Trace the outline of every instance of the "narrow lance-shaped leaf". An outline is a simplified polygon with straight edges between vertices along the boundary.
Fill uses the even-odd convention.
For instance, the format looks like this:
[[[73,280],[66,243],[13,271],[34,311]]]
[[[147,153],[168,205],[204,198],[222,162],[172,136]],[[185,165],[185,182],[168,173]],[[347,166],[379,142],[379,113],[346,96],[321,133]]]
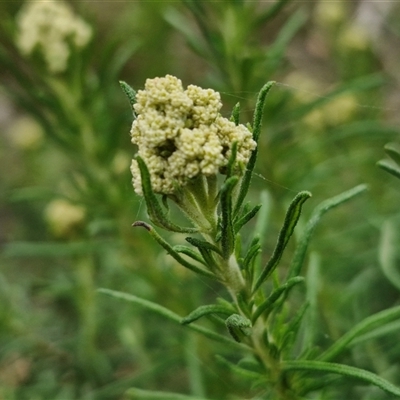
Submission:
[[[259,204],[253,207],[253,208],[238,219],[234,224],[234,228],[235,232],[239,232],[241,228],[255,216],[261,208],[262,206],[263,205]]]
[[[296,225],[299,219],[304,202],[311,197],[311,192],[303,191],[298,193],[290,205],[285,217],[284,223],[279,234],[276,246],[270,259],[261,273],[254,286],[253,293],[255,293],[266,279],[271,275],[277,266],[287,245]]]
[[[225,366],[238,375],[242,376],[244,378],[250,379],[254,381],[256,379],[264,378],[265,374],[254,371],[249,370],[242,367],[229,361],[223,357],[219,355],[216,356],[217,361]]]
[[[351,378],[358,379],[378,387],[390,394],[400,397],[400,389],[391,383],[377,375],[366,370],[345,365],[319,361],[297,361],[284,361],[281,368],[285,371],[291,371],[295,370],[300,371],[319,372],[334,373]]]
[[[181,324],[185,325],[193,322],[201,318],[201,317],[213,314],[217,314],[230,315],[236,311],[233,307],[229,307],[222,305],[211,304],[213,305],[204,305],[199,307],[193,311],[188,315],[181,320]]]
[[[158,226],[171,231],[183,233],[193,233],[197,232],[197,228],[184,228],[177,225],[173,223],[168,219],[166,214],[162,208],[152,188],[150,174],[146,165],[143,159],[139,156],[136,157],[140,171],[142,187],[143,193],[147,208],[149,216],[152,222]]]
[[[306,226],[295,252],[289,271],[289,278],[299,275],[304,261],[309,242],[314,231],[322,216],[331,209],[341,204],[366,191],[368,186],[361,184],[339,195],[324,201],[318,206],[314,210],[311,217]]]
[[[284,284],[279,287],[273,291],[269,297],[257,308],[252,318],[253,325],[262,313],[266,316],[272,311],[274,304],[280,297],[284,293],[290,291],[291,288],[295,286],[295,285],[304,281],[304,277],[295,277],[290,279]]]
[[[159,391],[146,390],[137,388],[129,388],[123,395],[130,399],[141,400],[207,400],[206,398],[202,397],[186,395],[178,393]]]
[[[221,253],[218,247],[213,244],[203,240],[191,237],[186,237],[185,240],[194,246],[200,249],[200,248],[209,250],[221,255]]]
[[[235,240],[235,236],[233,227],[232,214],[232,192],[234,188],[238,182],[239,178],[236,176],[232,176],[226,180],[224,184],[221,189],[221,213],[222,217],[221,222],[221,238],[222,254],[225,259],[228,259],[233,252]]]
[[[258,235],[257,235],[252,241],[247,252],[243,261],[243,267],[246,271],[255,258],[261,251],[260,239]]]
[[[280,342],[280,348],[284,349],[289,351],[294,343],[304,317],[309,306],[309,304],[305,303],[299,309],[291,320],[286,326]]]
[[[400,148],[399,144],[395,143],[389,143],[384,146],[385,153],[386,152],[400,167]]]
[[[235,125],[237,125],[239,124],[240,110],[240,105],[239,101],[238,104],[237,102],[233,108],[232,113],[230,119],[233,123],[234,121]]]
[[[203,264],[213,271],[216,271],[218,268],[218,264],[215,259],[213,253],[214,252],[215,252],[220,255],[220,252],[218,248],[212,244],[201,240],[190,237],[187,237],[186,240],[193,245],[198,248],[199,251],[204,261]]]
[[[379,167],[387,172],[400,179],[400,167],[397,166],[393,161],[387,160],[382,160],[377,163],[377,164]]]
[[[334,344],[318,357],[318,360],[323,361],[328,361],[333,359],[336,357],[346,349],[354,339],[375,329],[383,326],[395,320],[400,319],[400,305],[389,309],[384,310],[366,318],[355,326],[334,343]]]
[[[158,304],[131,294],[113,290],[104,288],[99,288],[98,292],[109,295],[113,297],[117,298],[140,305],[146,309],[154,312],[171,320],[180,324],[182,317],[170,310]],[[192,330],[198,332],[211,339],[243,349],[250,350],[249,346],[235,342],[229,338],[222,335],[216,333],[208,329],[195,324],[191,324],[186,326]]]
[[[120,86],[127,97],[132,108],[133,110],[133,107],[136,102],[136,92],[130,85],[123,81],[119,81]],[[136,118],[135,112],[134,115]]]
[[[253,151],[249,161],[246,167],[246,170],[242,180],[238,197],[236,202],[234,211],[234,215],[237,215],[241,207],[249,189],[252,175],[256,163],[258,148],[258,141],[261,130],[262,124],[262,120],[264,107],[267,94],[275,83],[274,81],[269,81],[271,82],[266,83],[260,91],[257,99],[256,106],[253,119],[253,138],[257,143],[257,148]]]
[[[381,238],[379,248],[379,263],[382,271],[388,280],[400,291],[400,266],[397,262],[398,237],[395,226],[392,221],[388,220],[383,225],[381,229]]]
[[[155,229],[148,224],[142,221],[137,221],[132,225],[135,227],[137,226],[144,227],[159,244],[177,261],[183,266],[195,272],[208,277],[216,279],[216,277],[213,273],[206,270],[191,263],[182,257],[181,257],[179,253],[155,231]]]
[[[173,246],[173,248],[177,253],[181,253],[186,255],[199,262],[203,264],[205,263],[203,258],[202,257],[198,252],[187,246],[181,245],[177,245]]]

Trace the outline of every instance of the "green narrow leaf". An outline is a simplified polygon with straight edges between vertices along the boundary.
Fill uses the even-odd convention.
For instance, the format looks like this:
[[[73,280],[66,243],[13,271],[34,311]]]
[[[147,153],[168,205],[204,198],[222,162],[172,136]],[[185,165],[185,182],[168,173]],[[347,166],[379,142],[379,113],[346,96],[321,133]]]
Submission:
[[[377,328],[379,328],[395,320],[400,318],[400,305],[386,310],[384,310],[366,318],[355,326],[334,343],[334,344],[318,357],[318,360],[323,361],[328,361],[333,359],[346,349],[352,341],[358,337],[367,333]]]
[[[206,241],[191,237],[186,237],[185,239],[187,242],[200,249],[204,249],[212,251],[220,255],[221,255],[221,252],[218,247],[217,247],[213,244]]]
[[[194,233],[199,230],[195,228],[184,228],[177,225],[171,222],[167,217],[167,216],[159,202],[152,188],[150,175],[147,167],[143,159],[139,155],[136,158],[140,170],[142,186],[143,193],[147,208],[149,216],[152,222],[156,225],[165,229],[176,232],[183,233]]]
[[[202,256],[197,252],[191,248],[183,245],[177,245],[173,246],[173,248],[176,252],[184,254],[190,257],[196,261],[201,263],[205,265],[205,262]]]
[[[124,81],[119,81],[120,86],[123,91],[127,97],[132,108],[136,102],[136,91],[128,84]]]
[[[309,306],[309,304],[305,302],[300,308],[295,315],[291,320],[286,326],[280,342],[280,348],[287,350],[291,349],[292,346],[295,341],[304,317]]]
[[[320,205],[315,208],[302,234],[298,245],[295,251],[289,272],[289,278],[300,275],[301,270],[305,257],[309,242],[315,229],[321,218],[327,211],[341,204],[366,191],[368,186],[361,184],[341,194],[324,201]]]
[[[182,319],[182,317],[170,310],[156,303],[141,298],[134,295],[122,292],[104,288],[100,288],[96,290],[101,293],[109,295],[113,297],[137,304],[145,308],[169,319],[180,324]],[[202,334],[207,337],[211,339],[216,341],[234,346],[248,351],[251,350],[247,345],[238,343],[234,341],[229,338],[214,332],[201,326],[195,324],[191,324],[186,326],[192,330]]]
[[[231,121],[235,123],[235,125],[239,125],[240,119],[240,104],[238,101],[233,108],[232,113],[230,118],[230,122]]]
[[[370,371],[341,364],[318,361],[282,361],[282,369],[285,371],[291,371],[295,370],[300,371],[319,372],[323,372],[339,374],[346,377],[358,379],[378,387],[388,393],[400,397],[400,389],[391,383]]]
[[[234,223],[234,228],[235,232],[239,232],[241,228],[255,216],[261,208],[263,204],[259,204],[255,206],[241,217]]]
[[[219,255],[220,253],[219,249],[214,246],[210,243],[193,238],[189,237],[185,239],[193,245],[197,247],[204,261],[203,263],[207,266],[207,268],[213,271],[217,271],[219,266],[215,259],[213,254],[212,251],[217,252]]]
[[[231,370],[233,372],[245,378],[253,380],[255,379],[259,379],[263,377],[263,374],[253,371],[246,369],[229,361],[223,357],[219,355],[216,355],[216,358],[219,363],[225,366]]]
[[[389,143],[384,146],[385,153],[386,152],[396,163],[396,164],[400,165],[400,148],[399,144],[395,143]]]
[[[178,252],[155,231],[155,229],[148,224],[142,221],[137,221],[131,226],[138,227],[144,227],[159,244],[178,262],[183,266],[199,274],[206,276],[210,278],[217,279],[217,277],[213,273],[208,271],[189,262],[185,259],[180,256]]]
[[[396,321],[388,323],[369,332],[363,335],[359,336],[349,343],[349,346],[353,346],[366,341],[373,340],[374,340],[383,336],[391,334],[397,334],[400,330],[400,320],[396,320]]]
[[[266,279],[271,275],[279,263],[279,262],[297,223],[299,219],[304,202],[311,197],[311,193],[307,191],[302,191],[296,195],[289,207],[285,217],[284,223],[279,234],[276,246],[270,259],[256,281],[253,291],[254,294]]]
[[[317,332],[320,330],[320,325],[318,320],[319,302],[318,300],[320,272],[320,256],[315,252],[311,252],[306,275],[306,302],[310,305],[305,324],[304,337],[303,339],[304,347],[311,348],[314,344]]]
[[[221,205],[221,239],[222,255],[227,260],[232,253],[234,249],[235,241],[235,236],[233,227],[232,214],[232,192],[234,188],[238,182],[239,178],[236,176],[232,176],[225,181],[221,189],[220,199]]]
[[[243,269],[247,270],[251,264],[257,256],[261,251],[261,247],[259,238],[257,235],[252,241],[247,252],[243,261]]]
[[[377,163],[377,164],[379,167],[389,173],[398,178],[400,178],[400,168],[393,162],[389,160],[382,160]]]
[[[304,277],[295,277],[290,279],[284,284],[273,291],[269,297],[256,309],[252,318],[252,323],[254,324],[261,314],[266,314],[267,317],[272,310],[275,302],[280,298],[282,294],[289,292],[291,288],[295,286],[295,285],[304,281]]]
[[[253,139],[258,143],[259,136],[261,131],[263,113],[266,97],[268,93],[272,87],[275,83],[274,81],[270,81],[265,84],[260,91],[257,99],[256,106],[253,118]],[[234,211],[234,215],[238,214],[249,189],[252,175],[256,162],[258,150],[258,147],[256,147],[251,156],[241,183],[239,194],[236,202]]]
[[[225,323],[228,330],[231,335],[236,342],[241,342],[244,337],[250,335],[252,326],[251,322],[249,319],[238,314],[232,314],[226,319]]]
[[[220,314],[229,315],[233,314],[236,310],[232,307],[228,307],[220,305],[213,304],[211,305],[204,305],[199,307],[193,311],[187,316],[181,320],[181,324],[186,325],[191,323],[199,319],[204,316],[212,314]]]
[[[129,388],[125,393],[130,399],[141,400],[200,400],[208,400],[203,397],[191,396],[177,393],[167,392],[155,391],[147,390],[136,388]]]
[[[390,221],[386,221],[383,225],[381,231],[381,238],[379,248],[379,261],[381,269],[386,277],[396,288],[400,290],[400,266],[397,262],[398,236],[394,224]]]

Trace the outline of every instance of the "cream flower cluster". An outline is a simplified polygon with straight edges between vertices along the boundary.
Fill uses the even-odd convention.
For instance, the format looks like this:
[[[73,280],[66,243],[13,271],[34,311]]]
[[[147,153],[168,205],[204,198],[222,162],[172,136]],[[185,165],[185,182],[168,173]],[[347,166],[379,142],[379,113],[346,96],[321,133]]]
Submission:
[[[66,69],[68,60],[71,50],[68,43],[69,38],[78,49],[84,47],[89,41],[92,35],[92,30],[89,24],[74,14],[69,5],[61,1],[49,0],[47,1],[35,0],[26,3],[20,11],[17,17],[18,33],[16,41],[17,46],[23,55],[30,55],[36,48],[40,49],[49,69],[53,73],[61,72]]]
[[[230,156],[233,142],[238,142],[237,162],[246,165],[256,145],[251,133],[244,125],[238,125],[221,116],[219,112],[222,106],[219,93],[211,89],[203,89],[197,86],[190,85],[185,91],[182,86],[182,82],[174,76],[169,75],[160,78],[148,79],[145,85],[145,90],[138,91],[136,98],[137,102],[134,106],[137,117],[132,126],[131,132],[132,142],[138,146],[138,154],[145,162],[149,170],[153,190],[158,193],[167,194],[172,194],[177,186],[184,186],[190,179],[202,174],[208,176],[216,174],[222,167],[227,165]],[[133,183],[136,193],[142,195],[141,179],[137,160],[132,160],[131,169],[133,177]]]

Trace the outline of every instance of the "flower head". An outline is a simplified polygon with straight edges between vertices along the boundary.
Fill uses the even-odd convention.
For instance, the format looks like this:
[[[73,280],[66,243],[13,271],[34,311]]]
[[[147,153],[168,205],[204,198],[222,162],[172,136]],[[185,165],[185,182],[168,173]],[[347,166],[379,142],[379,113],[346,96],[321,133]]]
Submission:
[[[167,194],[172,194],[177,186],[184,186],[191,179],[201,174],[208,176],[217,174],[221,167],[226,166],[229,160],[233,143],[237,141],[237,162],[245,166],[256,146],[251,133],[244,125],[236,125],[231,121],[221,116],[219,112],[222,106],[219,93],[211,89],[203,89],[192,84],[184,91],[181,81],[175,77],[168,75],[160,78],[147,79],[144,90],[138,91],[134,107],[137,117],[132,126],[131,132],[132,142],[138,146],[138,154],[145,162],[149,171],[153,190],[158,193]],[[138,194],[142,194],[141,177],[137,161],[133,159],[131,167],[134,188]]]
[[[54,73],[61,72],[66,69],[68,60],[71,50],[68,42],[68,38],[78,49],[84,47],[89,41],[92,34],[92,30],[89,24],[74,14],[69,5],[61,1],[42,1],[34,0],[26,3],[18,14],[17,21],[18,28],[17,45],[23,55],[30,55],[37,47],[41,52],[50,71]]]
[[[55,199],[47,205],[44,213],[45,219],[52,233],[57,237],[70,237],[75,231],[81,227],[85,219],[86,211],[84,207],[70,203],[69,201],[62,199]]]

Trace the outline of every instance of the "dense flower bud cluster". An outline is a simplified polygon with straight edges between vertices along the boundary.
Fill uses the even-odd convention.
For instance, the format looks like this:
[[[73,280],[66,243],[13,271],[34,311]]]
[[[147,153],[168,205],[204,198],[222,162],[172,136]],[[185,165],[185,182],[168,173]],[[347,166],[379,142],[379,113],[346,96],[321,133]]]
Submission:
[[[17,16],[18,34],[16,41],[18,47],[22,54],[29,55],[36,49],[40,50],[50,71],[54,73],[61,72],[66,69],[69,56],[71,51],[68,40],[78,48],[84,47],[89,41],[92,35],[92,30],[89,24],[74,14],[69,5],[60,1],[48,0],[50,1],[42,1],[34,0],[26,3]]]
[[[133,123],[131,131],[132,142],[138,146],[138,155],[143,158],[149,171],[153,190],[158,193],[167,194],[173,193],[176,187],[185,185],[189,180],[201,174],[208,176],[216,174],[223,166],[227,165],[231,153],[232,143],[237,142],[238,146],[237,161],[243,165],[247,163],[256,145],[251,133],[244,125],[238,125],[221,116],[219,112],[222,106],[219,93],[211,89],[203,89],[197,86],[191,85],[184,91],[181,80],[168,74],[164,77],[146,80],[145,89],[138,91],[134,108],[137,117]],[[134,187],[137,194],[142,194],[140,171],[136,160],[133,159],[131,167]]]

